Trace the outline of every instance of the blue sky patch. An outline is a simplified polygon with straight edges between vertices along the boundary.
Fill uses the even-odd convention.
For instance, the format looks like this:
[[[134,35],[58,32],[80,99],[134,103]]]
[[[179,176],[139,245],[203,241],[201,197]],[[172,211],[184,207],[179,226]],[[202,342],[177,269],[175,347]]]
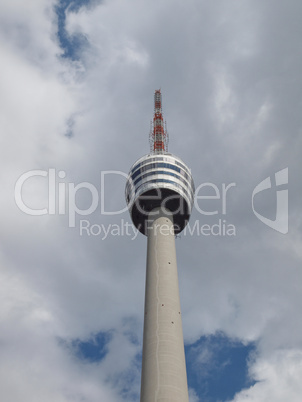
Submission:
[[[66,21],[66,10],[69,9],[69,11],[77,12],[81,7],[87,6],[92,3],[92,0],[60,0],[55,8],[56,13],[58,18],[58,30],[57,32],[60,44],[60,45],[64,51],[63,57],[68,58],[75,60],[79,59],[79,55],[81,50],[86,44],[87,47],[88,43],[87,39],[83,34],[74,35],[70,36],[66,31],[65,25]]]
[[[187,364],[188,386],[194,389],[199,398],[204,402],[215,402],[226,401],[232,399],[236,393],[245,388],[252,386],[255,382],[251,381],[248,376],[248,363],[250,359],[255,351],[255,343],[245,345],[239,341],[235,341],[220,333],[215,335],[201,337],[196,343],[185,347]]]
[[[74,340],[71,345],[73,350],[74,350],[77,357],[90,362],[93,363],[101,361],[106,355],[108,350],[107,347],[108,343],[112,340],[112,332],[100,332],[93,337],[86,341]]]

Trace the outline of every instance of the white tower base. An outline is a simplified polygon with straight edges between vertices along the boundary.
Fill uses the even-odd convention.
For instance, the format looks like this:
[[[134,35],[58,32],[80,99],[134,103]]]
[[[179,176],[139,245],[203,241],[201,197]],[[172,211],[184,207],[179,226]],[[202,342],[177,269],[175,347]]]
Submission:
[[[147,260],[145,306],[141,389],[141,402],[188,402],[188,392],[181,315],[175,245],[175,239],[173,225],[173,217],[171,213],[156,208],[150,213],[149,218]]]

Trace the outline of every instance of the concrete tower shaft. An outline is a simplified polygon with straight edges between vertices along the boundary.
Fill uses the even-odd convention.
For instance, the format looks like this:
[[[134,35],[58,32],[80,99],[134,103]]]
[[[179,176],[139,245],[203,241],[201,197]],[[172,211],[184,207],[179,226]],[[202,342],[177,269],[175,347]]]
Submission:
[[[145,305],[143,351],[141,390],[141,402],[188,402],[187,378],[185,361],[181,315],[179,294],[174,232],[173,227],[173,216],[170,212],[156,209],[149,214],[147,260]]]

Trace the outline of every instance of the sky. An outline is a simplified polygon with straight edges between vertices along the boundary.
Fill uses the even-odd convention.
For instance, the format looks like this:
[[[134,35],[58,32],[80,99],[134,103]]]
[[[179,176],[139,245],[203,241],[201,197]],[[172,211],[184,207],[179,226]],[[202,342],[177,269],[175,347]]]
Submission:
[[[118,402],[139,400],[146,254],[146,237],[134,231],[124,198],[126,176],[135,160],[149,152],[149,133],[153,110],[153,92],[161,87],[164,113],[170,138],[169,151],[182,158],[192,170],[196,188],[195,205],[188,227],[176,240],[179,280],[190,402],[280,402],[301,400],[302,350],[301,200],[302,102],[302,5],[300,1],[204,0],[173,1],[99,0],[2,0],[0,7],[0,123],[1,136],[0,315],[0,398],[6,402]]]

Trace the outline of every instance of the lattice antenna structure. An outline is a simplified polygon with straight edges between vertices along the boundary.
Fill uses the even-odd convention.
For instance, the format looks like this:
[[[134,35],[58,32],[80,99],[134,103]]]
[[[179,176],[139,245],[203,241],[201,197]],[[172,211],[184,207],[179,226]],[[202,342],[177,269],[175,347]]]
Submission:
[[[168,136],[166,127],[166,123],[163,119],[162,106],[162,102],[161,89],[155,91],[154,96],[154,113],[153,122],[151,122],[151,126],[149,138],[150,144],[150,152],[156,154],[160,154],[168,152]]]

